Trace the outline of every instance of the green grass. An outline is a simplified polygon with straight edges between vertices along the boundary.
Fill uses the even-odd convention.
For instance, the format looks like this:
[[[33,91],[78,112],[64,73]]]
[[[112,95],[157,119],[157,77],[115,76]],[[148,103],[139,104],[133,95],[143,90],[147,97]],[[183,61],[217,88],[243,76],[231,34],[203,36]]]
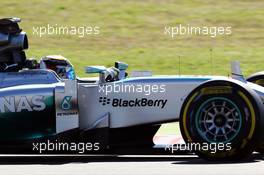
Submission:
[[[67,0],[63,1],[45,0],[34,1],[32,0],[1,0],[0,17],[7,17],[14,16],[22,18],[21,26],[28,33],[30,45],[27,56],[39,58],[46,55],[55,54],[60,54],[70,59],[75,66],[79,76],[85,76],[83,67],[87,65],[101,65],[112,66],[115,60],[126,61],[130,66],[129,71],[134,70],[152,70],[156,74],[178,74],[178,56],[181,55],[181,74],[214,74],[229,75],[229,63],[232,59],[241,61],[243,71],[247,75],[264,69],[264,64],[263,60],[264,56],[264,36],[263,32],[264,24],[264,0],[224,0],[220,1],[212,0],[164,0],[160,1],[156,0],[109,0],[105,1],[101,0]],[[178,24],[196,26],[232,26],[232,35],[213,38],[206,36],[186,36],[170,38],[164,34],[164,27],[169,25],[174,26]],[[41,38],[33,35],[33,26],[46,26],[48,23],[52,25],[73,26],[91,25],[100,27],[100,35],[81,38],[77,36],[45,36]],[[213,48],[213,69],[211,69],[210,58],[210,49]]]
[[[139,1],[123,0],[110,0],[106,1],[100,0],[79,1],[71,0],[62,1],[46,0],[40,1],[24,0],[23,2],[16,0],[1,0],[0,17],[15,16],[23,18],[22,27],[28,33],[30,42],[30,48],[28,52],[28,57],[35,57],[39,58],[45,55],[52,54],[61,54],[70,59],[76,67],[79,76],[85,76],[83,69],[84,65],[99,64],[111,66],[115,60],[119,60],[127,62],[130,66],[130,70],[152,70],[157,74],[178,74],[178,55],[182,55],[181,74],[218,74],[227,75],[229,72],[229,64],[230,60],[241,60],[243,71],[248,75],[257,71],[263,70],[264,66],[263,60],[264,50],[263,48],[264,38],[263,30],[264,26],[264,2],[261,0],[224,0],[220,1],[210,0],[165,0],[161,1],[151,0]],[[232,35],[228,36],[213,38],[206,36],[185,36],[172,39],[164,34],[164,27],[170,25],[174,26],[180,23],[184,25],[201,26],[232,26]],[[56,24],[69,26],[73,25],[77,26],[86,25],[99,26],[101,33],[99,36],[90,36],[83,38],[76,36],[45,36],[41,38],[37,36],[33,36],[33,26],[46,26],[48,23],[52,25]],[[213,48],[213,70],[211,70],[209,49]]]

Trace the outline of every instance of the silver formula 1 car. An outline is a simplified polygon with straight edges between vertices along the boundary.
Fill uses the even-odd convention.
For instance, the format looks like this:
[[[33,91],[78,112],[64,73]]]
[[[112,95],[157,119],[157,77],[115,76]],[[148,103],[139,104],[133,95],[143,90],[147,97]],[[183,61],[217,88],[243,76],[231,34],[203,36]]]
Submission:
[[[57,142],[96,143],[96,148],[94,152],[118,153],[118,150],[130,149],[135,152],[153,148],[153,137],[163,123],[179,121],[181,132],[186,144],[199,147],[193,151],[200,157],[212,160],[232,160],[249,156],[254,150],[263,151],[261,145],[264,133],[264,108],[263,104],[264,96],[263,80],[264,74],[253,75],[248,81],[243,78],[237,63],[232,64],[232,77],[214,76],[152,76],[150,72],[135,72],[131,75],[126,74],[127,64],[118,61],[112,68],[106,68],[102,66],[89,66],[85,68],[86,73],[99,73],[99,78],[80,78],[76,76],[74,68],[66,58],[56,55],[47,56],[38,61],[26,58],[24,51],[28,47],[27,36],[18,26],[19,18],[8,18],[0,20],[0,141],[2,150],[19,150],[18,147],[38,142],[52,140]],[[210,149],[212,144],[218,148],[213,153]],[[197,145],[203,145],[202,149]]]

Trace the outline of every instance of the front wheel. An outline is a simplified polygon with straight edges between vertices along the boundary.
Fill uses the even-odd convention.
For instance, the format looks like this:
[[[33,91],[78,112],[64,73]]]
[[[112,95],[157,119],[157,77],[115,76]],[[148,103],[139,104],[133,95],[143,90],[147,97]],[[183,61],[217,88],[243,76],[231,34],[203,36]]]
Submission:
[[[195,152],[200,157],[211,160],[232,160],[246,157],[250,155],[255,148],[255,146],[258,141],[258,128],[260,117],[259,105],[259,100],[252,91],[244,88],[236,83],[222,80],[210,81],[203,84],[194,90],[186,99],[182,107],[180,119],[180,127],[182,135],[189,149]]]

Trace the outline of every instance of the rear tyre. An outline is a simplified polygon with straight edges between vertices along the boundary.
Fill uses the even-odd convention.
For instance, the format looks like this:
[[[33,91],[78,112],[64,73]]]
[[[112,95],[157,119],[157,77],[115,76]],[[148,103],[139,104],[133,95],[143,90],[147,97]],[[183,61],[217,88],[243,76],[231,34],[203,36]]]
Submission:
[[[196,153],[199,157],[210,160],[235,160],[247,157],[251,154],[256,147],[256,144],[259,142],[258,137],[260,126],[260,101],[257,95],[252,90],[242,87],[239,82],[234,82],[223,80],[214,80],[203,84],[198,87],[189,94],[184,103],[181,111],[180,122],[180,127],[182,135],[189,149]]]

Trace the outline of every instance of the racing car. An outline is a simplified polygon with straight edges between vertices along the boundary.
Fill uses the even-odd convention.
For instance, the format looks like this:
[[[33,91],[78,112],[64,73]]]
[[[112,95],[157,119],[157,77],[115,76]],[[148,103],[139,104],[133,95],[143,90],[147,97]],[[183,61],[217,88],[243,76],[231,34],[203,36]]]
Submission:
[[[203,149],[196,149],[192,152],[205,159],[212,160],[233,160],[247,157],[255,150],[262,151],[264,120],[264,100],[263,73],[259,74],[261,78],[254,80],[255,75],[247,80],[243,76],[237,62],[233,62],[231,68],[232,76],[213,76],[153,75],[149,72],[139,71],[129,75],[127,71],[128,65],[122,62],[115,62],[114,66],[109,68],[102,66],[87,66],[85,70],[87,74],[98,74],[98,77],[79,78],[76,74],[73,66],[68,59],[59,55],[51,55],[43,57],[38,61],[34,59],[27,59],[24,51],[28,48],[27,34],[18,26],[19,18],[5,18],[0,20],[0,145],[6,150],[19,150],[27,144],[33,153],[32,144],[41,143],[48,141],[70,143],[91,143],[94,148],[91,152],[102,153],[116,153],[120,150],[133,150],[135,154],[140,150],[154,149],[153,137],[163,123],[179,122],[182,136],[187,145],[203,145]],[[218,145],[217,150],[213,152],[209,149],[211,145]]]

